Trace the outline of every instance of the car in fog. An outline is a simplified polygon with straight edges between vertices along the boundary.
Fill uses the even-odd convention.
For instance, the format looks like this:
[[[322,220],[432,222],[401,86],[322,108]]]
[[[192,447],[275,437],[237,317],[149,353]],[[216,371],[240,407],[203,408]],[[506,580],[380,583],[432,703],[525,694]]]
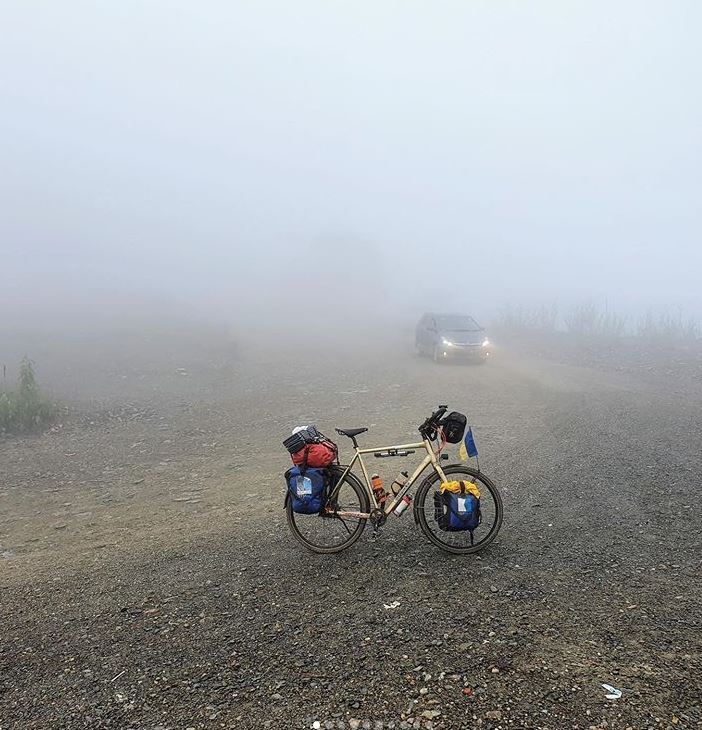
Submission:
[[[415,343],[418,354],[431,355],[436,363],[451,359],[463,359],[484,362],[490,354],[491,346],[484,328],[477,323],[472,316],[460,314],[449,314],[427,313],[422,316],[416,327],[415,334]]]

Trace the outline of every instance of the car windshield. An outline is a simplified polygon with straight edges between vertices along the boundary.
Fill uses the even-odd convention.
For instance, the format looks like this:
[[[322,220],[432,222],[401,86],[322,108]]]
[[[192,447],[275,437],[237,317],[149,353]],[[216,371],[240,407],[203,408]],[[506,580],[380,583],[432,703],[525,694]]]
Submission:
[[[437,317],[437,324],[439,329],[449,331],[478,331],[482,329],[472,317],[463,315],[442,315]]]

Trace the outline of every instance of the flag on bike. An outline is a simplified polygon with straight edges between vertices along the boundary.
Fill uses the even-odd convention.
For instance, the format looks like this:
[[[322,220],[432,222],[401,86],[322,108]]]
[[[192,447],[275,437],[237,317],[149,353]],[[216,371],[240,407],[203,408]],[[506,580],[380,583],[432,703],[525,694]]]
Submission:
[[[459,448],[459,458],[465,462],[470,457],[478,457],[478,452],[477,447],[472,433],[472,429],[469,427],[466,431],[462,442]]]

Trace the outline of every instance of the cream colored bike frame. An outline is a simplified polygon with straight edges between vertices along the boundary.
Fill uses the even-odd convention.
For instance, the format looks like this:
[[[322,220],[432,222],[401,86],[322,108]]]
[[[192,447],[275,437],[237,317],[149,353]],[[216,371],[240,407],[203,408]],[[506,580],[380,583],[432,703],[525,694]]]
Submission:
[[[355,454],[349,465],[345,469],[337,484],[341,484],[345,478],[351,471],[355,463],[359,462],[365,479],[366,487],[373,509],[380,509],[379,503],[376,498],[366,466],[362,458],[362,454],[372,454],[386,452],[394,450],[400,451],[424,448],[427,454],[397,495],[388,503],[387,502],[383,511],[385,515],[389,515],[397,506],[408,491],[427,467],[431,465],[443,481],[447,481],[446,475],[441,468],[437,456],[428,440],[423,440],[422,442],[385,447],[363,448],[355,447]],[[329,514],[335,514],[340,517],[352,517],[360,519],[366,519],[370,517],[369,513],[345,511],[334,511],[328,508]],[[389,493],[388,498],[393,495]]]

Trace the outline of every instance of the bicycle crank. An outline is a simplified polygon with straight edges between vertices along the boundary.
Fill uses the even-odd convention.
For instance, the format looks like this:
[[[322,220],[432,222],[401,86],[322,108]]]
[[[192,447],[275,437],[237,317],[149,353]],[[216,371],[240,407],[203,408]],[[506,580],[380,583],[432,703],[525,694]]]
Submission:
[[[387,515],[381,509],[375,508],[370,513],[369,520],[374,529],[376,529],[384,525],[387,519]]]

